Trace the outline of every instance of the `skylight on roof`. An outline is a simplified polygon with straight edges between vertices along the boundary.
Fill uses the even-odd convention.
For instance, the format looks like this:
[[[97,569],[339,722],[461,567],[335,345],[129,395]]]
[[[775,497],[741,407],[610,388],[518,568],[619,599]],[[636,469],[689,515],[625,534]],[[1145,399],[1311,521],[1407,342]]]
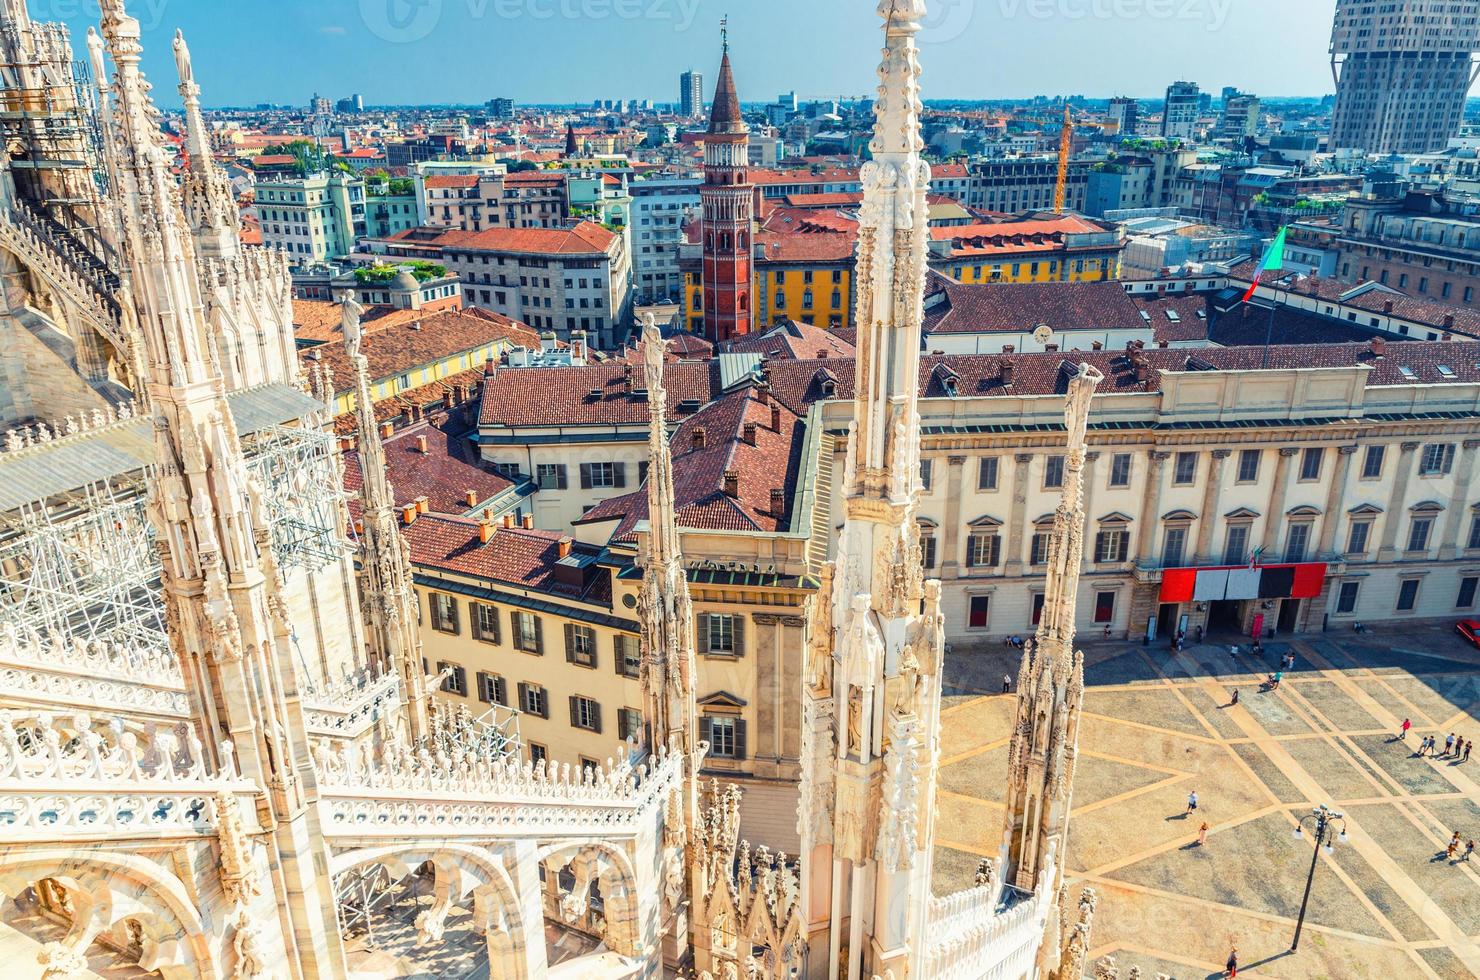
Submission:
[[[1168,320],[1174,323],[1180,323],[1181,320],[1180,315],[1176,310],[1171,309],[1167,309],[1165,313]]]
[[[1436,366],[1441,376],[1447,379],[1453,379],[1457,376],[1452,368],[1444,364],[1440,364]]]
[[[1151,316],[1149,312],[1145,310],[1141,310],[1140,315],[1146,323],[1151,323]]]
[[[1416,376],[1413,370],[1407,366],[1400,366],[1399,370],[1402,376],[1406,379],[1411,380],[1415,379]]]

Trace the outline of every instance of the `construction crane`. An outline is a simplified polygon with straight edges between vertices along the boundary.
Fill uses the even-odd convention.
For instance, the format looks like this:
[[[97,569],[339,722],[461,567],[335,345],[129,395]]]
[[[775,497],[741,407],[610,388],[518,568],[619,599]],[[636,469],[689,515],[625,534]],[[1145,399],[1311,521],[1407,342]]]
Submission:
[[[1069,161],[1072,148],[1072,140],[1073,130],[1071,112],[1069,106],[1065,104],[1058,159],[1058,168],[1054,202],[1054,214],[1059,215],[1064,213],[1067,195],[1067,185]]]

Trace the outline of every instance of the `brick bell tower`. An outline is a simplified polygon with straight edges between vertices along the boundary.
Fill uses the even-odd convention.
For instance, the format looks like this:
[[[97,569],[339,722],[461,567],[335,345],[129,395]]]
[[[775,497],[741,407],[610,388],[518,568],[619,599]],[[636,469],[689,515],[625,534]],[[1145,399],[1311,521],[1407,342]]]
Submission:
[[[724,30],[724,51],[705,142],[705,182],[701,189],[703,249],[702,279],[704,335],[712,342],[726,341],[751,331],[752,235],[754,216],[753,188],[748,177],[748,127],[744,123],[729,58],[726,26]]]

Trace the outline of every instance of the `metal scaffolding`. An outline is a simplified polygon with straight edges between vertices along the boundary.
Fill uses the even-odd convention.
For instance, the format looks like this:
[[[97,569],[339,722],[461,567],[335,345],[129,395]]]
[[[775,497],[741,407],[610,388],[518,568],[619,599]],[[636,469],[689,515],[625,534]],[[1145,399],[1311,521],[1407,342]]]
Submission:
[[[348,546],[342,535],[340,516],[344,494],[334,455],[334,439],[330,433],[311,429],[276,426],[258,431],[243,441],[250,469],[262,487],[267,514],[272,530],[272,545],[277,564],[285,571],[300,567],[312,572],[342,558]]]

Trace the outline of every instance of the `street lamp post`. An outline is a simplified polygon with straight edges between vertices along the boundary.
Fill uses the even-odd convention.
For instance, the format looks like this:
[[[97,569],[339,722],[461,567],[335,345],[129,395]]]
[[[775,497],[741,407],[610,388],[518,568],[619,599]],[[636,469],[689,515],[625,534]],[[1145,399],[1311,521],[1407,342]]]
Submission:
[[[1345,843],[1348,839],[1345,827],[1344,814],[1335,811],[1322,804],[1297,823],[1294,834],[1297,839],[1303,838],[1303,826],[1308,820],[1314,823],[1314,850],[1294,936],[1290,951],[1295,952],[1298,947],[1312,889],[1315,871],[1322,848],[1331,853],[1333,840]]]

